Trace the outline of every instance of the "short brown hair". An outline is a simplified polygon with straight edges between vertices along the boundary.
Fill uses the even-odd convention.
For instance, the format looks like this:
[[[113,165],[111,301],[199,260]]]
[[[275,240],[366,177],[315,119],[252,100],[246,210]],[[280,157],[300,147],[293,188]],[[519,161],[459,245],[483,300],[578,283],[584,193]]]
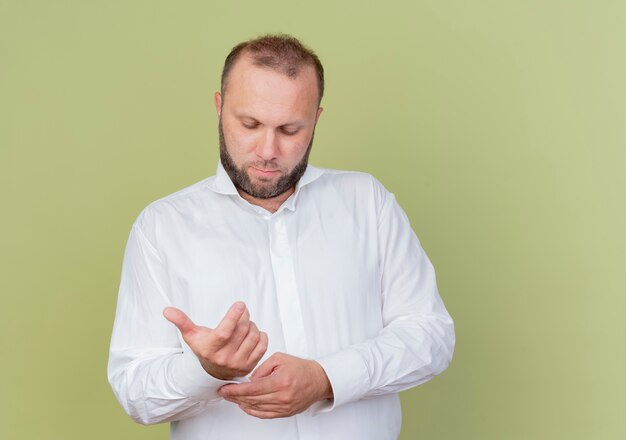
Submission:
[[[239,44],[232,49],[226,58],[221,77],[221,92],[224,99],[229,73],[234,63],[244,53],[252,57],[254,65],[270,68],[293,78],[297,76],[303,66],[311,66],[315,68],[317,78],[319,95],[319,102],[321,102],[324,90],[324,72],[322,64],[316,54],[310,49],[305,46],[296,38],[285,34],[269,34]]]

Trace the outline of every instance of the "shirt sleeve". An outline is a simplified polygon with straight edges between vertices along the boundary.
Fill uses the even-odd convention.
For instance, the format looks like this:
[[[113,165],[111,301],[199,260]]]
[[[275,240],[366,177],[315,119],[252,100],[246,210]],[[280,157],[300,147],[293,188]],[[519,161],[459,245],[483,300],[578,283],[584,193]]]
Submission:
[[[313,408],[314,412],[324,412],[353,401],[401,391],[425,382],[445,370],[451,361],[455,342],[454,325],[438,293],[434,269],[412,229],[406,215],[397,203],[393,194],[387,193],[380,212],[378,227],[379,239],[379,263],[381,270],[381,287],[383,328],[375,338],[352,346],[317,360],[326,372],[334,393],[334,401]]]
[[[165,319],[162,314],[163,309],[170,305],[165,267],[158,253],[145,236],[137,223],[133,225],[128,241],[124,257],[116,314],[110,348],[108,367],[108,378],[116,397],[128,415],[137,422],[147,424],[184,419],[205,410],[209,405],[221,399],[217,394],[217,388],[229,382],[216,379],[205,372],[194,353],[186,345],[181,344],[176,327]]]

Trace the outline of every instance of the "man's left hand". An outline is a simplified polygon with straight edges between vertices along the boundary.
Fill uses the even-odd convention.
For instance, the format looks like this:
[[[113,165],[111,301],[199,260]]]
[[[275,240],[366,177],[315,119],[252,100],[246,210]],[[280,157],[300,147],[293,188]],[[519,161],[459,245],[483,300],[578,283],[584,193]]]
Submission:
[[[220,388],[218,394],[225,399],[238,405],[244,412],[255,417],[264,419],[271,418],[288,417],[304,411],[317,401],[333,398],[332,388],[324,370],[316,361],[303,359],[282,353],[275,353],[256,369],[250,377],[250,382],[226,385]]]

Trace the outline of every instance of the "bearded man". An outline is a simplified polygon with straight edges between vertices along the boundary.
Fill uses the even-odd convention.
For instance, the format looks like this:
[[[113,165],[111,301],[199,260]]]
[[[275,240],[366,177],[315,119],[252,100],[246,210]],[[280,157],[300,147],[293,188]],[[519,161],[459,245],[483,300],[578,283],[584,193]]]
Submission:
[[[454,346],[454,325],[438,294],[433,268],[393,195],[369,174],[317,168],[307,164],[324,91],[324,71],[317,56],[292,36],[270,35],[236,45],[225,60],[220,91],[215,94],[221,159],[215,175],[148,205],[133,224],[125,254],[107,374],[115,394],[125,411],[139,424],[171,422],[171,439],[394,439],[399,435],[401,420],[399,392],[429,380],[449,366]]]

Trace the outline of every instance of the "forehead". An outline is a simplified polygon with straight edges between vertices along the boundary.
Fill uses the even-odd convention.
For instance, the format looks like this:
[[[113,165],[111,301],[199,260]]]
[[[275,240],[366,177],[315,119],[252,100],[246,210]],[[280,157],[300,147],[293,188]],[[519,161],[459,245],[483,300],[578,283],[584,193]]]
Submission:
[[[224,109],[236,112],[245,112],[256,118],[283,119],[287,117],[314,118],[317,112],[318,99],[317,80],[314,68],[310,66],[303,66],[295,77],[289,77],[281,72],[266,67],[256,66],[250,56],[244,55],[234,63],[228,76],[224,99]]]

